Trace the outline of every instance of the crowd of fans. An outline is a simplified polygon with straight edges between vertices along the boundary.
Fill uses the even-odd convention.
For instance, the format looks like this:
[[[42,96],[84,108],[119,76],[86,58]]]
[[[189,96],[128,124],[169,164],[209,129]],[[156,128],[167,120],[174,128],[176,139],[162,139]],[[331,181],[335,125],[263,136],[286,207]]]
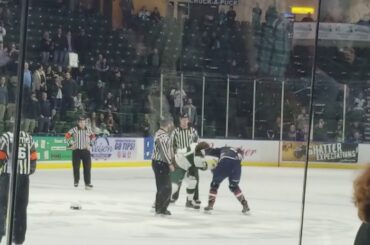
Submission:
[[[124,24],[123,29],[98,31],[81,25],[77,29],[64,25],[47,26],[41,21],[43,28],[30,31],[39,35],[36,42],[29,47],[24,74],[23,122],[22,126],[27,132],[46,133],[60,133],[80,114],[89,115],[89,122],[96,134],[125,134],[132,133],[151,134],[156,126],[161,112],[158,108],[162,104],[162,113],[170,113],[176,120],[181,110],[187,112],[194,126],[200,128],[201,82],[187,82],[180,88],[179,78],[164,80],[164,101],[160,101],[160,75],[172,71],[191,72],[197,80],[205,74],[219,74],[224,82],[228,78],[241,81],[247,77],[275,77],[279,83],[288,75],[294,80],[298,78],[309,80],[309,62],[303,62],[303,58],[312,57],[311,51],[301,47],[292,47],[292,23],[281,15],[273,6],[268,9],[264,19],[258,5],[255,6],[251,24],[236,21],[236,13],[231,6],[228,11],[221,11],[217,17],[207,15],[200,19],[191,19],[185,16],[181,21],[162,16],[157,8],[149,11],[144,5],[135,15],[130,7],[122,9]],[[361,142],[365,140],[363,120],[366,114],[367,97],[362,87],[345,81],[361,80],[364,74],[362,67],[366,59],[356,56],[357,49],[321,49],[318,65],[321,70],[340,83],[348,84],[347,97],[346,141]],[[289,97],[305,85],[290,88],[287,92],[285,102],[287,109],[283,121],[280,117],[280,103],[281,89],[267,89],[256,93],[266,101],[257,104],[256,139],[280,139],[281,126],[283,129],[283,139],[302,141],[308,139],[308,111],[307,90],[296,100]],[[0,121],[14,120],[15,108],[16,71],[19,51],[14,43],[7,41],[7,29],[17,29],[11,23],[15,13],[4,5],[0,10],[0,69],[4,75],[0,81]],[[238,83],[235,87],[235,99],[229,102],[236,109],[228,114],[236,119],[230,122],[230,137],[250,138],[252,133],[252,105],[250,98],[253,87]],[[341,108],[330,109],[324,105],[337,104],[340,91],[336,90],[335,101],[324,101],[323,113],[315,112],[314,139],[318,141],[329,141],[342,139]],[[223,136],[225,131],[225,117],[215,114],[212,108],[225,108],[224,94],[217,85],[213,85],[212,99],[208,99],[210,109],[205,114],[205,134],[211,136]],[[80,6],[72,13],[64,7],[58,12],[62,16],[67,12],[72,16],[95,16],[91,9]],[[70,68],[69,61],[71,51],[77,53],[80,61],[78,68]],[[275,101],[270,103],[270,112],[266,113],[265,107],[270,101]],[[339,58],[334,62],[327,61],[334,56]],[[334,72],[340,64],[341,74]],[[309,15],[303,21],[309,21],[313,17]],[[93,36],[102,36],[98,40]]]

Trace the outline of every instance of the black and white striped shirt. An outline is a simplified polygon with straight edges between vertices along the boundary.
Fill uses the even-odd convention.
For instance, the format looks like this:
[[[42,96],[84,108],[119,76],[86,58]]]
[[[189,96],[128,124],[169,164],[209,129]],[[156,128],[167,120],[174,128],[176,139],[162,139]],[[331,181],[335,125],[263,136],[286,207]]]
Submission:
[[[31,174],[31,169],[36,167],[37,154],[34,142],[32,138],[27,132],[21,131],[19,135],[18,159],[17,172],[18,174],[27,175]],[[1,173],[11,173],[12,169],[12,160],[11,156],[13,148],[13,133],[9,132],[5,132],[0,138],[0,161],[4,161],[5,163],[4,167],[1,169]]]
[[[173,131],[172,136],[173,146],[173,150],[176,154],[176,150],[178,149],[182,149],[188,147],[193,143],[195,143],[197,142],[199,137],[197,132],[195,128],[190,127],[186,129],[182,129],[181,127],[178,127]]]
[[[171,139],[167,131],[163,130],[164,129],[160,129],[155,133],[154,140],[154,149],[152,157],[153,160],[164,162],[168,164],[171,164],[172,155],[171,144]]]
[[[66,139],[69,146],[75,146],[77,150],[78,149],[82,150],[84,149],[88,149],[92,144],[92,143],[95,139],[95,135],[92,131],[91,128],[86,127],[85,129],[80,129],[79,127],[75,127],[71,129],[70,129],[66,135],[65,136]]]

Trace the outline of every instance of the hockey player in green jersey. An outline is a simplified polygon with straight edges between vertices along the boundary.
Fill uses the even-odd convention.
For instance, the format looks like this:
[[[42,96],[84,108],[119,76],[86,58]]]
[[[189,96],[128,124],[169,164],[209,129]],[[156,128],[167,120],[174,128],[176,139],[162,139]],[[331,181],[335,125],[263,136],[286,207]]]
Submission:
[[[177,149],[175,156],[175,160],[177,166],[174,172],[171,173],[172,193],[173,194],[177,192],[182,181],[186,176],[185,182],[187,182],[187,196],[186,207],[195,209],[199,209],[200,205],[194,201],[194,196],[196,188],[198,182],[195,174],[198,169],[205,170],[207,169],[207,163],[203,160],[197,160],[196,153],[201,151],[201,150],[209,148],[209,145],[205,142],[201,142],[199,143],[193,143],[189,146],[185,148],[181,149]]]

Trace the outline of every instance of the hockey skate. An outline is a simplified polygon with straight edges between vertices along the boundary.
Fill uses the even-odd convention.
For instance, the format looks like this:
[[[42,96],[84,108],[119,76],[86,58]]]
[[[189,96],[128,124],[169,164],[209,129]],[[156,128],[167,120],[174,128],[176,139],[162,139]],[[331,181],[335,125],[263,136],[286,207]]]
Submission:
[[[171,214],[172,213],[168,210],[164,210],[166,211],[162,211],[156,212],[156,215],[161,216],[170,216]]]
[[[243,205],[242,213],[247,215],[250,214],[250,209],[248,204],[246,200],[242,205]]]
[[[199,200],[195,200],[195,203],[199,205],[201,204],[201,201]]]
[[[197,209],[197,210],[200,209],[200,205],[199,205],[194,201],[187,200],[185,205],[187,209],[188,208]]]
[[[207,213],[211,213],[213,209],[213,207],[209,205],[208,206],[204,208],[204,212]]]
[[[93,185],[89,184],[88,184],[86,185],[85,186],[85,190],[92,190],[93,189]]]

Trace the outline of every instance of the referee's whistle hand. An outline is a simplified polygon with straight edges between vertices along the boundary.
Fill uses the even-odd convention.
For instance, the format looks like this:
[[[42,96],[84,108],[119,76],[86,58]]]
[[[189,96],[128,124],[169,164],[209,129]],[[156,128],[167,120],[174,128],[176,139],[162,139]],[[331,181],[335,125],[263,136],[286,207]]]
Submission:
[[[170,164],[169,167],[170,171],[173,172],[175,171],[175,168],[173,164]]]

